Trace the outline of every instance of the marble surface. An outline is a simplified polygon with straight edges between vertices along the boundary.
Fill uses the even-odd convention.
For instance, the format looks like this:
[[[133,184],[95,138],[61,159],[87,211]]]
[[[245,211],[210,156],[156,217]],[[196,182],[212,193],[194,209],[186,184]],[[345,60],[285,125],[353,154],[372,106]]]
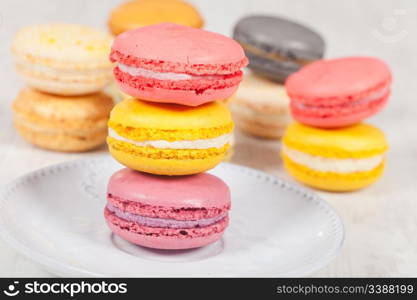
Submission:
[[[265,13],[286,16],[312,26],[324,35],[328,46],[325,56],[332,57],[351,55],[375,55],[387,61],[392,68],[395,82],[389,105],[383,112],[368,121],[384,130],[391,146],[388,156],[386,175],[376,184],[359,192],[335,194],[319,192],[321,196],[335,207],[344,220],[346,228],[346,241],[340,254],[333,262],[312,276],[417,276],[417,175],[417,127],[416,123],[417,107],[413,88],[417,66],[417,2],[413,0],[349,0],[257,0],[193,0],[207,20],[205,28],[230,35],[233,25],[240,16],[251,13]],[[121,0],[74,0],[70,1],[60,0],[0,0],[0,7],[0,80],[1,84],[0,103],[0,185],[5,184],[15,177],[35,169],[62,161],[90,156],[98,152],[106,151],[105,147],[93,152],[82,154],[66,154],[44,151],[28,145],[17,135],[12,125],[10,105],[22,84],[14,73],[9,48],[13,34],[22,26],[37,23],[58,21],[88,24],[104,28],[109,11]],[[278,154],[280,142],[258,140],[238,133],[236,151],[233,162],[263,170],[291,180],[284,171]],[[0,240],[0,276],[51,276],[30,260],[21,256]]]

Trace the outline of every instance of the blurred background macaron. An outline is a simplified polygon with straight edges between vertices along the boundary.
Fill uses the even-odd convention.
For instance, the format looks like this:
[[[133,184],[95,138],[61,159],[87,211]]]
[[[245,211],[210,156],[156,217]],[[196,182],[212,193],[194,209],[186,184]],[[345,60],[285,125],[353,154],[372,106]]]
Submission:
[[[383,61],[374,57],[345,57],[341,58],[321,60],[309,65],[289,77],[285,84],[290,99],[292,116],[299,122],[312,126],[326,128],[332,128],[348,126],[359,122],[378,113],[386,104],[391,91],[392,75],[388,65]]]
[[[325,43],[321,35],[310,28],[292,21],[277,17],[261,15],[255,15],[242,18],[235,26],[233,36],[243,47],[250,62],[249,67],[254,71],[270,79],[283,83],[287,77],[309,63],[322,58],[325,50]]]
[[[290,115],[289,104],[289,99],[286,93],[284,86],[278,83],[267,80],[252,73],[247,73],[245,76],[234,98],[230,104],[230,108],[237,128],[246,133],[262,138],[279,139],[283,134],[285,129],[292,119]]]
[[[24,88],[19,93],[13,104],[14,118],[14,122],[17,129],[21,136],[31,143],[39,147],[56,151],[73,152],[77,152],[86,151],[95,148],[104,143],[107,135],[107,121],[111,110],[113,106],[112,98],[102,93],[80,96],[63,97],[40,92],[30,88]]]
[[[14,56],[17,71],[29,86],[38,90],[58,95],[71,96],[98,92],[109,84],[112,80],[112,66],[108,58],[112,41],[111,35],[87,26],[55,23],[30,26],[21,29],[16,35],[12,44],[12,52]]]
[[[298,123],[294,123],[288,127],[283,139],[282,155],[285,168],[297,180],[312,187],[329,191],[351,191],[363,188],[371,184],[381,177],[385,166],[385,153],[389,147],[382,131],[373,126],[362,123],[338,129],[322,129],[308,126]]]
[[[108,25],[110,31],[113,35],[117,35],[123,32],[139,27],[157,24],[160,23],[167,22],[198,28],[203,27],[204,22],[200,14],[194,6],[184,1],[178,0],[135,0],[123,3],[114,9],[109,16]]]

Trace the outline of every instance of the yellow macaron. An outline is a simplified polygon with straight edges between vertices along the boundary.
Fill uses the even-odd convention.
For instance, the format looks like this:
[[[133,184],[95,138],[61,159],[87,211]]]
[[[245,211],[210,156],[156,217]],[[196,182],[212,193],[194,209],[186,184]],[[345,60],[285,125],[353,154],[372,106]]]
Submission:
[[[45,92],[67,96],[88,94],[100,91],[112,81],[112,66],[108,58],[113,37],[109,34],[86,26],[70,24],[44,24],[26,27],[17,32],[12,44],[12,52],[14,56],[17,71],[29,86]]]
[[[147,102],[132,98],[128,98],[117,104],[112,111],[109,123],[109,135],[107,139],[110,151],[114,158],[129,168],[149,173],[163,175],[184,175],[200,173],[214,167],[222,161],[229,147],[233,123],[229,112],[225,105],[219,102],[214,102],[195,107],[182,106],[173,104],[162,104]]]
[[[107,123],[110,112],[113,106],[112,98],[102,93],[100,93],[84,96],[62,97],[44,93],[28,88],[22,89],[13,103],[14,121],[16,127],[21,136],[31,143],[39,147],[57,151],[72,152],[78,152],[90,150],[104,143],[107,135]]]
[[[108,21],[108,27],[115,36],[125,31],[139,27],[144,26],[167,22],[198,28],[203,26],[204,22],[196,8],[190,4],[180,0],[137,0],[123,3],[112,11]]]
[[[359,124],[338,129],[322,129],[310,127],[297,123],[293,123],[287,129],[283,139],[282,155],[285,167],[291,175],[304,184],[320,189],[331,191],[351,191],[365,187],[376,181],[383,173],[385,162],[385,153],[389,147],[382,131],[370,125],[364,124]]]

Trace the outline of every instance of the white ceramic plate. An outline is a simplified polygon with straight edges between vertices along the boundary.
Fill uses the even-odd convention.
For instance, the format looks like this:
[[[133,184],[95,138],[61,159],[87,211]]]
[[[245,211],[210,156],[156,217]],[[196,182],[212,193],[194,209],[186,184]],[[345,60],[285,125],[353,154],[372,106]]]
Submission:
[[[105,224],[102,213],[105,202],[107,180],[111,174],[123,167],[108,156],[100,156],[96,158],[65,163],[53,166],[30,173],[14,181],[0,192],[0,232],[2,237],[20,252],[44,266],[52,272],[62,276],[149,277],[268,277],[305,276],[326,265],[336,254],[342,245],[344,234],[342,221],[330,206],[310,191],[264,173],[236,165],[224,163],[211,171],[229,184],[232,194],[231,223],[222,240],[212,245],[198,249],[183,251],[161,251],[142,248],[124,241],[111,233]]]

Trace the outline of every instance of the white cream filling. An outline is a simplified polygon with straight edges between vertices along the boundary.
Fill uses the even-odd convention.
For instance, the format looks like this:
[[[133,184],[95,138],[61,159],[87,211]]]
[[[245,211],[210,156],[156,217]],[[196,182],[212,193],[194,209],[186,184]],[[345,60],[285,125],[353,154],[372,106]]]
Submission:
[[[143,147],[150,147],[164,149],[198,149],[221,148],[225,145],[230,143],[232,137],[232,133],[225,134],[215,138],[209,139],[188,140],[169,142],[171,141],[161,140],[137,141],[131,140],[121,136],[110,127],[108,134],[111,138],[138,146]]]
[[[362,159],[343,159],[331,158],[316,156],[304,153],[296,150],[290,149],[283,145],[283,153],[289,158],[296,163],[307,167],[310,169],[322,172],[352,173],[355,172],[364,172],[372,170],[379,166],[384,160],[384,155],[378,155],[373,157]]]
[[[367,97],[347,104],[346,106],[355,106],[360,105],[365,103],[369,103],[378,100],[385,95],[390,91],[390,87],[386,87],[380,90],[379,90],[372,93]],[[321,106],[308,105],[304,104],[299,101],[295,99],[295,105],[296,105],[300,108],[306,109],[311,108],[316,108]],[[329,107],[331,106],[327,106],[325,107]]]
[[[165,72],[157,72],[141,68],[128,66],[120,63],[119,62],[118,66],[121,71],[129,74],[132,76],[139,76],[148,78],[152,78],[160,80],[189,80],[193,78],[194,76],[187,74],[183,73]]]

